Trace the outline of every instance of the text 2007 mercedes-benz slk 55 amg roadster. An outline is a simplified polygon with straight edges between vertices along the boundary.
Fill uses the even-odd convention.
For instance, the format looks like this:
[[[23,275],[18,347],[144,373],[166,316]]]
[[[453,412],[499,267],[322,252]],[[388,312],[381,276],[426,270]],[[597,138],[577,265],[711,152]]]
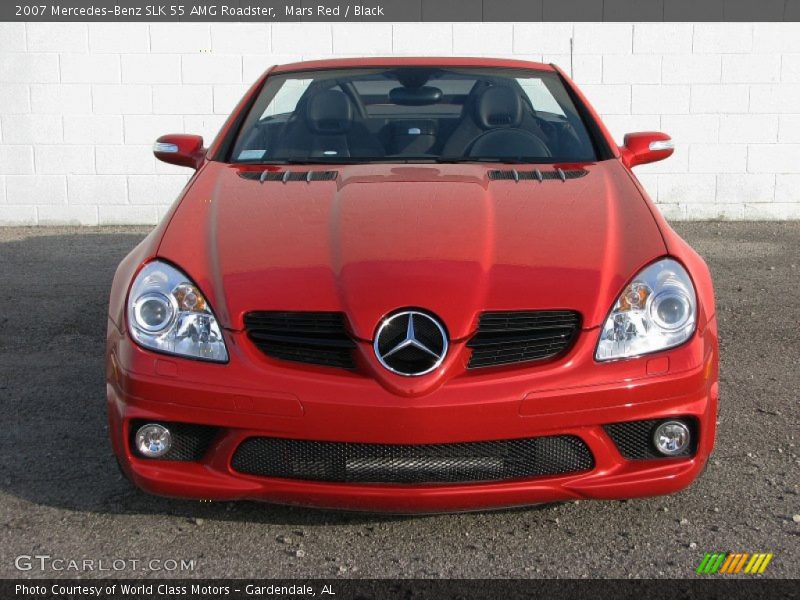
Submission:
[[[718,344],[712,283],[706,263],[666,224],[630,168],[671,156],[673,142],[661,132],[632,133],[619,148],[578,88],[556,66],[508,60],[441,58],[374,58],[309,62],[272,67],[251,87],[208,150],[197,135],[164,135],[154,145],[157,158],[196,171],[160,225],[120,263],[111,292],[107,346],[107,399],[112,447],[123,471],[140,489],[162,495],[213,500],[244,499],[372,511],[427,512],[490,508],[572,499],[616,499],[672,493],[689,485],[701,473],[713,448],[718,395]]]

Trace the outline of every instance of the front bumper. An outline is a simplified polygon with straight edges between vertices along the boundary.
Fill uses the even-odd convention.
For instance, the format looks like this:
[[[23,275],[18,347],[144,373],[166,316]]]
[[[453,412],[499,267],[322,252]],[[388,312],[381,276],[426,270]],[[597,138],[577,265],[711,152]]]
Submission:
[[[160,495],[215,500],[254,499],[283,503],[368,511],[425,512],[481,509],[574,499],[619,499],[673,493],[689,485],[701,472],[713,448],[718,400],[716,321],[679,348],[643,358],[599,364],[591,359],[597,332],[585,332],[567,357],[544,364],[464,374],[419,397],[401,397],[386,390],[371,378],[355,374],[272,363],[248,344],[242,333],[229,336],[230,364],[217,365],[157,355],[139,348],[110,321],[108,343],[107,396],[112,447],[124,470],[141,490]],[[595,463],[591,471],[501,482],[417,485],[333,483],[243,475],[233,470],[230,463],[237,446],[248,437],[261,436],[307,440],[391,444],[437,444],[574,434],[590,448]],[[677,417],[696,418],[699,435],[694,456],[627,461],[602,426],[610,423]],[[129,439],[132,419],[212,425],[222,429],[201,460],[185,462],[141,459],[132,454]]]

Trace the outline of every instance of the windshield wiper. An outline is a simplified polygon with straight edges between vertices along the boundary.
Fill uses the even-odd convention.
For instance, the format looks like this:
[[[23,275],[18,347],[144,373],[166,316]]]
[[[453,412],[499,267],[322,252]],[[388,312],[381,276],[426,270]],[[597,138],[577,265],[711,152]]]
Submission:
[[[512,164],[550,164],[555,161],[531,157],[527,158],[519,157],[506,158],[490,157],[443,157],[430,156],[426,157],[372,157],[368,158],[350,157],[310,157],[291,159],[280,159],[245,161],[237,161],[237,164],[262,165],[305,165],[328,164],[334,165],[381,164],[456,164],[479,163]]]
[[[362,164],[372,162],[385,161],[381,158],[369,159],[347,157],[308,157],[299,159],[262,159],[251,161],[237,161],[237,164],[266,165],[301,165],[324,164]]]
[[[362,164],[366,162],[370,162],[378,159],[368,159],[348,157],[303,157],[305,158],[293,159],[287,159],[284,163],[293,165],[312,164]]]
[[[326,164],[336,165],[361,164],[404,164],[435,163],[440,162],[434,157],[376,157],[370,158],[348,157],[309,157],[300,159],[283,159],[244,161],[237,161],[237,164],[264,165],[303,165]]]
[[[527,158],[521,157],[507,157],[502,158],[496,157],[439,157],[435,159],[437,163],[450,164],[477,163],[521,164],[547,164],[547,161],[542,161],[541,159],[532,157]]]

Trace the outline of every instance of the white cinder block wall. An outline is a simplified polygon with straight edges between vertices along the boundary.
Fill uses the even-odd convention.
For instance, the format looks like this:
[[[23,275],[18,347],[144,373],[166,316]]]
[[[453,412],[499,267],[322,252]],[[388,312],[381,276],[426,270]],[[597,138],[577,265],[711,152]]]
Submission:
[[[619,142],[627,131],[662,130],[672,135],[679,147],[668,161],[638,168],[640,177],[667,217],[675,219],[800,219],[800,24],[725,23],[721,24],[442,24],[190,24],[102,23],[98,24],[0,23],[0,224],[153,224],[165,211],[188,178],[188,171],[155,161],[150,148],[157,135],[172,132],[201,133],[209,142],[248,85],[272,63],[324,57],[358,55],[484,55],[542,60],[570,69]],[[574,39],[574,54],[570,61],[570,39]]]

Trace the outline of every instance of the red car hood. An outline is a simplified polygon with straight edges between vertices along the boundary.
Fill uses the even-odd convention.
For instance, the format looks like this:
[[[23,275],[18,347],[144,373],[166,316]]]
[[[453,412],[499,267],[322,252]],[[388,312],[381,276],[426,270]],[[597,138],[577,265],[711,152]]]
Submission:
[[[625,169],[615,160],[583,166],[589,174],[569,180],[489,180],[488,172],[503,165],[357,165],[336,167],[338,178],[328,181],[259,181],[262,169],[243,168],[211,162],[202,169],[170,223],[157,253],[185,270],[203,290],[224,327],[242,329],[244,313],[254,310],[344,311],[357,338],[370,340],[381,317],[401,307],[421,307],[443,318],[452,340],[466,337],[474,330],[479,312],[490,310],[575,309],[582,314],[585,329],[600,324],[625,282],[641,267],[667,250],[650,211]],[[315,167],[290,167],[291,171],[325,170]]]

